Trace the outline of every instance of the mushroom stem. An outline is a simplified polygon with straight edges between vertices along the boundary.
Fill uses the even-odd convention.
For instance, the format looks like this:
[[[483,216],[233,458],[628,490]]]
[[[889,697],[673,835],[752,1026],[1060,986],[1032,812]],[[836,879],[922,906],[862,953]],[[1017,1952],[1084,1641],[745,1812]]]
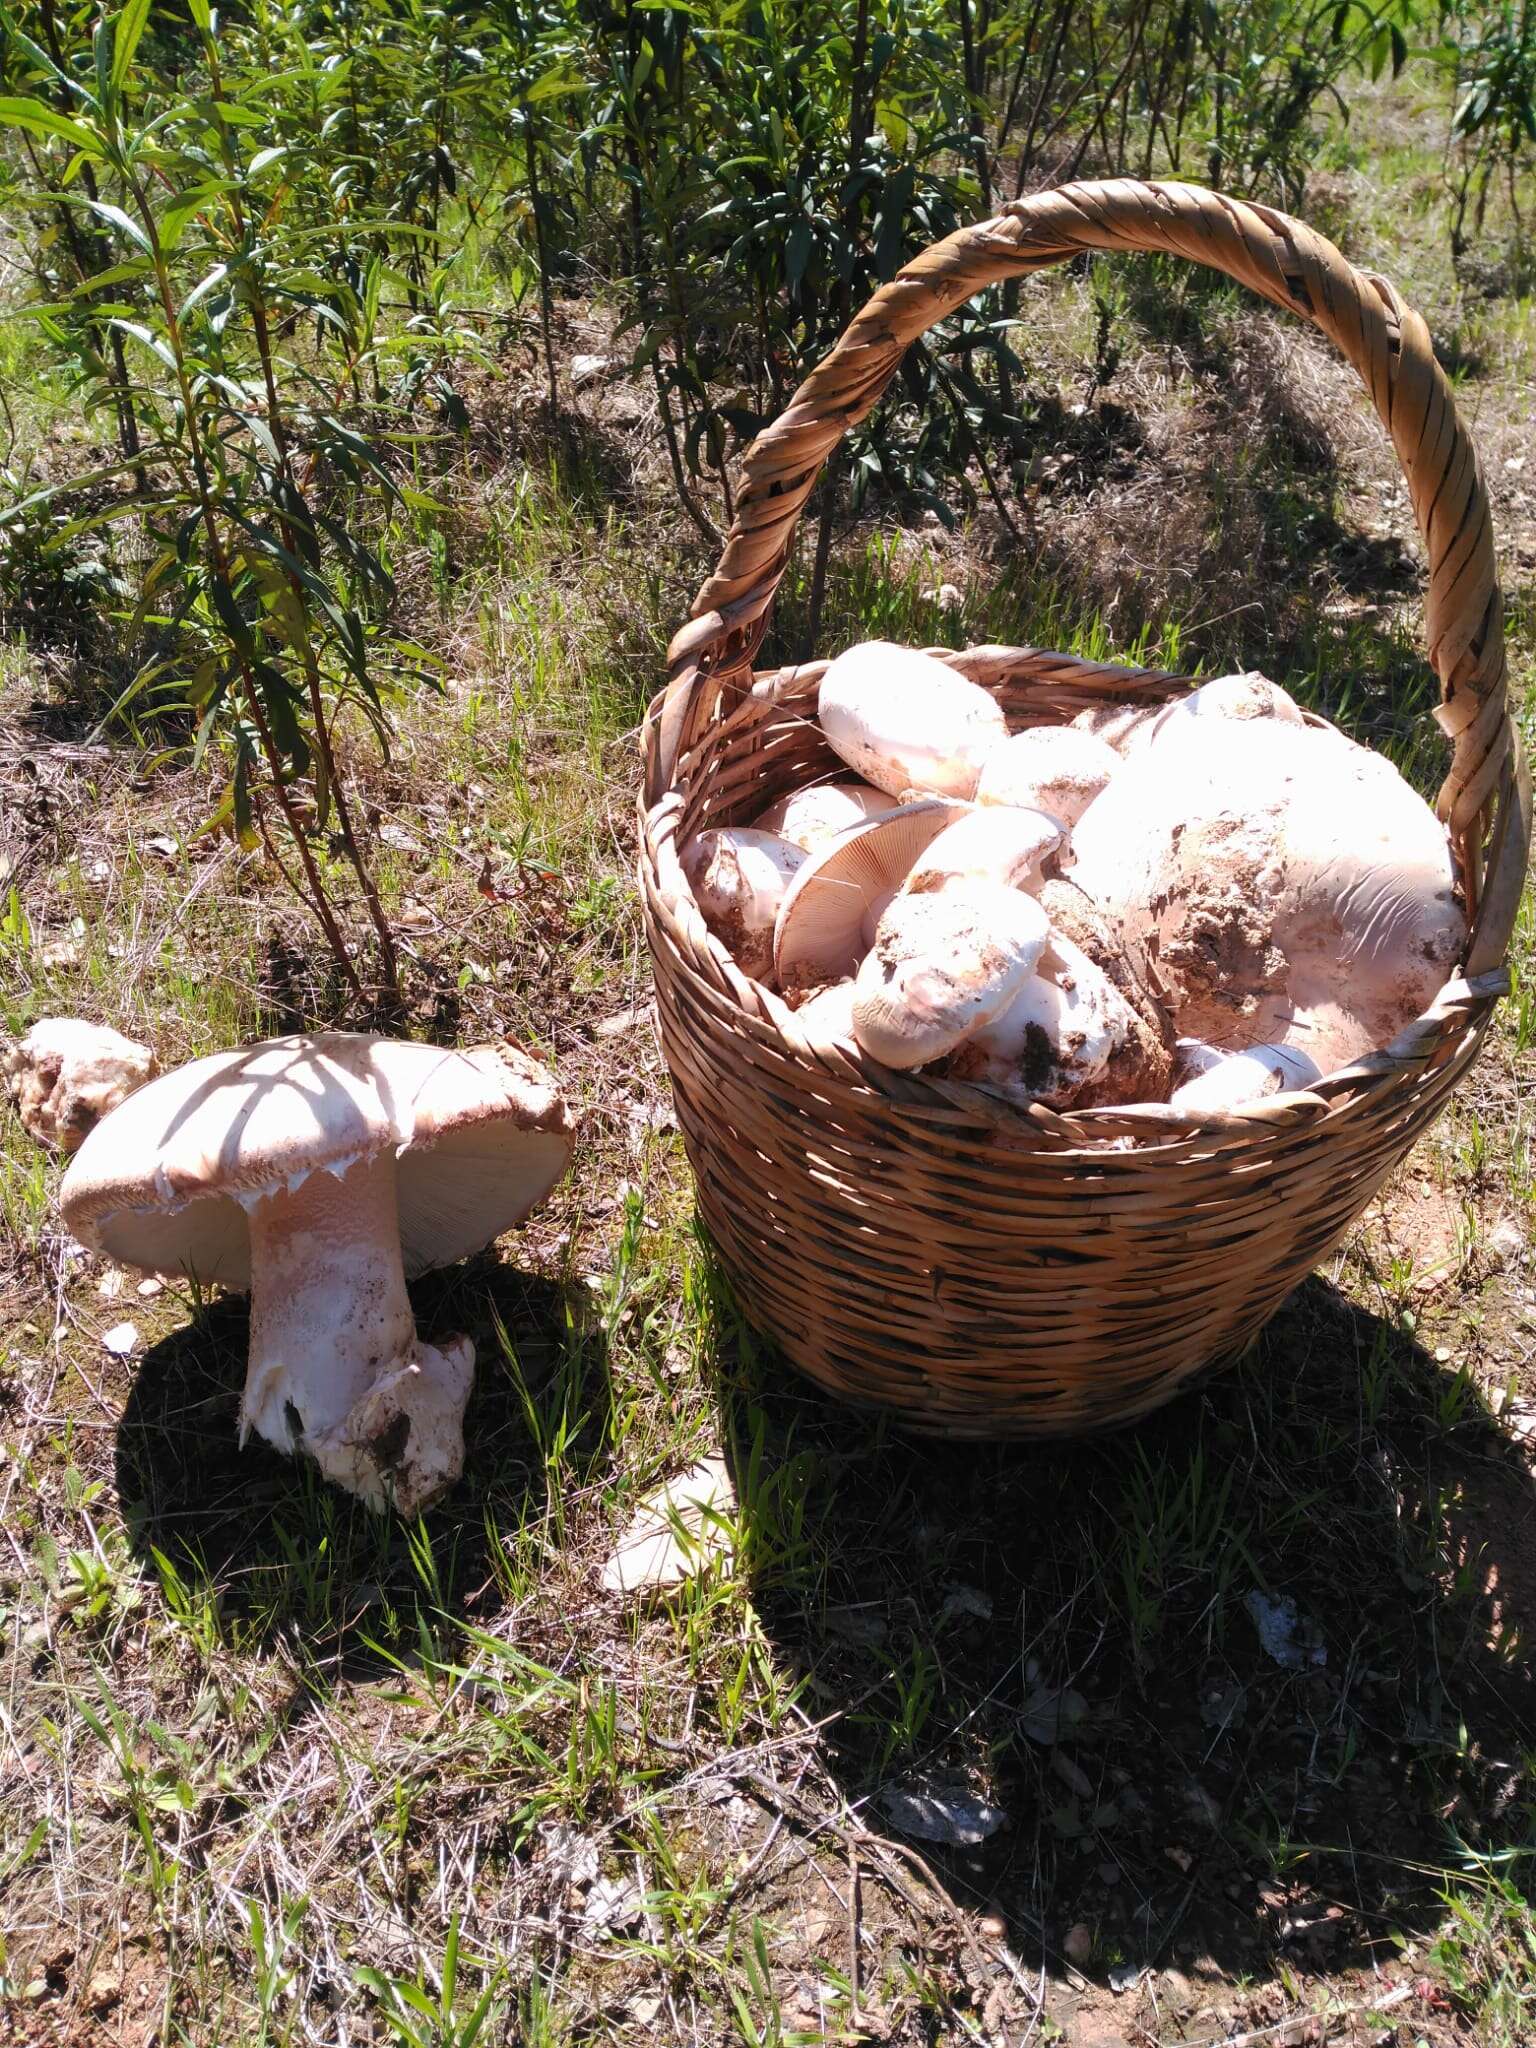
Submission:
[[[470,1339],[457,1336],[438,1349],[417,1338],[401,1257],[394,1152],[389,1148],[338,1173],[323,1169],[256,1200],[250,1209],[251,1311],[249,1366],[241,1407],[241,1441],[253,1430],[282,1452],[308,1454],[328,1478],[356,1493],[370,1505],[415,1515],[453,1483],[463,1468],[462,1420],[471,1385],[474,1351]]]

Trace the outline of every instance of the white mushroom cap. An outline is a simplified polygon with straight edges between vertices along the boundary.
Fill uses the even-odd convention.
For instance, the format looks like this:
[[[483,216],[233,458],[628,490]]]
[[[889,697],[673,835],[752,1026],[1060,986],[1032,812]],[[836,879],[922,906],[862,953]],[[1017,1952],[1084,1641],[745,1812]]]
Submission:
[[[912,1069],[942,1056],[1006,1008],[1039,960],[1050,932],[1046,917],[1032,898],[1013,888],[974,880],[930,893],[897,895],[881,918],[874,943],[855,980],[854,1027],[859,1044],[873,1057],[896,1069]]]
[[[1130,933],[1145,939],[1169,988],[1180,1032],[1233,1048],[1285,1040],[1304,1043],[1324,1072],[1389,1039],[1431,1003],[1461,955],[1467,930],[1446,829],[1388,761],[1338,735],[1270,718],[1195,720],[1170,754],[1160,740],[1127,765],[1082,820],[1074,835],[1075,879]]]
[[[1089,734],[1102,740],[1122,759],[1127,759],[1147,743],[1163,708],[1161,704],[1134,703],[1130,704],[1105,701],[1090,704],[1068,721],[1071,729]]]
[[[67,1152],[77,1149],[92,1126],[158,1071],[153,1050],[108,1027],[76,1018],[44,1018],[33,1024],[23,1037],[0,1052],[0,1071],[23,1124],[33,1138]]]
[[[779,800],[753,822],[756,830],[779,835],[809,852],[816,852],[847,829],[892,809],[897,798],[864,782],[833,782],[815,784]]]
[[[774,933],[774,968],[781,989],[788,992],[815,987],[852,974],[872,941],[878,917],[932,840],[960,813],[960,806],[943,799],[926,799],[905,804],[852,829],[805,861],[785,894]]]
[[[832,661],[819,687],[818,716],[823,733],[837,756],[873,785],[897,797],[910,788],[958,798],[971,798],[985,757],[1007,733],[1006,717],[994,697],[935,657],[890,643],[870,642],[853,647]]]
[[[361,1034],[335,1032],[275,1040],[195,1061],[135,1092],[89,1134],[64,1179],[60,1203],[74,1235],[126,1265],[244,1289],[250,1282],[249,1207],[322,1171],[339,1178],[353,1165],[391,1150],[396,1154],[401,1247],[406,1274],[419,1274],[469,1255],[521,1220],[563,1173],[572,1144],[569,1113],[549,1073],[509,1045],[487,1045],[461,1051]]]
[[[1283,1045],[1256,1046],[1227,1056],[1174,1091],[1170,1101],[1173,1108],[1191,1115],[1235,1110],[1250,1102],[1285,1092],[1308,1088],[1322,1076],[1312,1059],[1298,1047]]]
[[[751,827],[708,828],[695,836],[682,851],[680,863],[706,925],[748,975],[765,983],[772,974],[774,925],[787,888],[807,857],[803,847],[773,832]]]
[[[1062,854],[1068,841],[1063,823],[1039,810],[993,806],[967,811],[944,828],[918,858],[903,885],[907,893],[923,893],[969,877],[1030,891],[1039,887],[1046,864]]]
[[[1247,721],[1272,719],[1284,724],[1304,726],[1304,712],[1287,691],[1255,670],[1215,678],[1171,702],[1159,713],[1149,737],[1159,745],[1182,736],[1198,721],[1226,720]]]
[[[1011,735],[986,758],[976,789],[977,804],[1023,806],[1049,813],[1070,829],[1121,767],[1121,758],[1105,740],[1070,726],[1039,726]]]

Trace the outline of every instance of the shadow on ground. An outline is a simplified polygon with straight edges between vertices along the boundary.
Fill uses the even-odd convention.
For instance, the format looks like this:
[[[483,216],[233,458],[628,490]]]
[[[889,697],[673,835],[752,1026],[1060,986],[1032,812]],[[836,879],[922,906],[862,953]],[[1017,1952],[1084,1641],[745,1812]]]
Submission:
[[[1086,1443],[1010,1448],[927,1444],[821,1398],[738,1338],[723,1402],[735,1442],[763,1441],[757,1497],[743,1504],[756,1599],[780,1660],[804,1672],[804,1709],[827,1724],[823,1752],[845,1797],[875,1829],[895,1838],[889,1791],[979,1798],[1007,1815],[997,1833],[970,1847],[918,1841],[956,1902],[1000,1914],[1027,1972],[1079,1962],[1092,1990],[1135,1986],[1144,1970],[1172,1968],[1216,1995],[1247,1976],[1335,1977],[1399,1960],[1401,1943],[1438,1925],[1450,1876],[1531,1846],[1536,1799],[1528,1752],[1536,1719],[1536,1480],[1470,1388],[1391,1325],[1314,1279],[1283,1309],[1246,1362],[1128,1433]]]
[[[256,1438],[238,1448],[237,1415],[246,1357],[249,1312],[244,1297],[225,1296],[149,1352],[136,1377],[116,1435],[116,1486],[132,1547],[152,1575],[167,1563],[195,1599],[206,1588],[217,1598],[230,1639],[251,1648],[280,1634],[339,1675],[362,1676],[379,1667],[376,1644],[416,1643],[419,1618],[466,1620],[503,1602],[498,1531],[514,1531],[544,1509],[545,1469],[531,1436],[530,1410],[567,1400],[594,1440],[606,1435],[610,1394],[603,1336],[563,1288],[484,1254],[412,1286],[419,1331],[430,1342],[463,1330],[474,1339],[478,1369],[465,1421],[465,1477],[413,1530],[394,1515],[376,1515]]]

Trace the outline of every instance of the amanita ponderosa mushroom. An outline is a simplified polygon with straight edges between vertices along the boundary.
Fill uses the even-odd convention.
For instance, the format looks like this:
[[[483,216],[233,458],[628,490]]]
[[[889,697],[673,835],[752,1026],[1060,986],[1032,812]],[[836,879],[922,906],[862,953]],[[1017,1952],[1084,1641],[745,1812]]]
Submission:
[[[857,1042],[873,1057],[894,1068],[912,1070],[944,1055],[1007,1007],[1032,972],[1050,934],[1045,914],[1028,894],[1005,885],[971,881],[930,892],[897,894],[879,921],[874,944],[855,978],[853,1014]]]
[[[806,860],[785,893],[774,933],[773,959],[780,988],[788,994],[811,989],[853,974],[872,941],[879,917],[930,842],[963,811],[963,807],[944,799],[924,799],[905,804],[850,830]]]
[[[965,811],[939,833],[915,861],[903,885],[906,894],[924,893],[968,879],[986,880],[1029,891],[1038,890],[1047,867],[1064,853],[1068,835],[1061,821],[1036,809],[990,806]]]
[[[897,798],[864,782],[818,783],[779,800],[754,821],[754,830],[772,833],[790,841],[808,852],[815,852],[852,827],[894,808]]]
[[[975,792],[978,804],[1028,807],[1049,814],[1070,829],[1121,767],[1120,756],[1104,740],[1069,726],[1039,726],[1011,736],[986,758]]]
[[[754,828],[709,828],[696,835],[682,850],[680,863],[705,923],[747,975],[765,983],[772,974],[774,925],[787,888],[807,857],[802,847],[775,833]]]
[[[357,1033],[284,1038],[198,1060],[137,1091],[88,1135],[62,1185],[63,1218],[81,1240],[126,1265],[251,1291],[250,1356],[241,1407],[241,1441],[253,1428],[279,1450],[310,1455],[326,1477],[373,1505],[415,1514],[457,1478],[463,1466],[462,1419],[472,1380],[473,1344],[460,1335],[435,1348],[418,1339],[404,1280],[466,1256],[521,1220],[561,1176],[570,1154],[570,1115],[550,1075],[513,1047],[493,1044],[460,1052]]]
[[[1460,958],[1467,930],[1446,830],[1388,761],[1334,733],[1270,718],[1242,720],[1196,720],[1170,751],[1160,737],[1126,764],[1076,828],[1074,878],[1128,933],[1147,941],[1169,990],[1178,1031],[1233,1051],[1258,1044],[1301,1044],[1324,1074],[1386,1042],[1432,1001]]]
[[[1307,1089],[1322,1076],[1309,1054],[1295,1045],[1258,1046],[1226,1056],[1176,1089],[1169,1100],[1173,1108],[1191,1115],[1232,1111],[1254,1101],[1284,1092]]]
[[[0,1052],[0,1071],[23,1124],[33,1139],[72,1153],[98,1121],[158,1071],[152,1050],[109,1027],[74,1018],[45,1018],[33,1024],[23,1037]]]
[[[1220,720],[1249,721],[1273,719],[1285,725],[1304,726],[1304,713],[1288,692],[1255,670],[1212,679],[1166,705],[1153,723],[1148,738],[1160,744],[1184,735],[1197,725]]]
[[[965,799],[971,798],[985,757],[1007,734],[1006,717],[994,697],[935,657],[890,643],[867,642],[850,649],[832,661],[820,685],[817,717],[832,751],[866,781],[897,797],[909,789]]]
[[[1168,1083],[1169,1056],[1160,1036],[1081,950],[1053,931],[1035,972],[1026,980],[1009,1006],[961,1045],[950,1066],[955,1077],[990,1082],[1022,1100],[1037,1101],[1058,1109],[1099,1107],[1159,1098]]]

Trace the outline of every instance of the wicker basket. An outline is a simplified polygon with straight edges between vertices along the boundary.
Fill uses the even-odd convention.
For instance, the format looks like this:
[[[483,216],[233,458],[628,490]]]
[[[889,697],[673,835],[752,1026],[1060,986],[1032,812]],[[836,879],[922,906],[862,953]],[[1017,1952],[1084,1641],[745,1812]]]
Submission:
[[[1167,1400],[1195,1374],[1236,1354],[1347,1231],[1474,1061],[1506,977],[1502,965],[1526,869],[1532,800],[1506,698],[1502,627],[1486,491],[1425,327],[1385,280],[1357,273],[1328,241],[1283,214],[1182,184],[1123,181],[1074,184],[1023,200],[932,248],[875,295],[777,422],[750,449],[725,555],[670,650],[670,683],[647,717],[641,875],[662,1037],[702,1213],[745,1310],[797,1367],[843,1398],[893,1407],[917,1427],[954,1436],[1049,1436],[1128,1421]],[[1439,804],[1455,838],[1473,925],[1463,972],[1392,1045],[1300,1093],[1197,1121],[1164,1107],[1065,1114],[1013,1108],[984,1089],[885,1069],[851,1049],[813,1053],[781,1000],[745,977],[705,928],[679,868],[678,847],[704,825],[747,821],[774,799],[836,767],[813,721],[823,661],[756,676],[751,669],[800,514],[828,452],[876,405],[908,343],[978,290],[1093,250],[1172,252],[1220,270],[1320,327],[1358,370],[1401,460],[1428,555],[1427,642],[1454,759]],[[1188,686],[1186,678],[1030,650],[984,647],[944,658],[999,696],[1013,728],[1064,719],[1092,700],[1157,701]]]

